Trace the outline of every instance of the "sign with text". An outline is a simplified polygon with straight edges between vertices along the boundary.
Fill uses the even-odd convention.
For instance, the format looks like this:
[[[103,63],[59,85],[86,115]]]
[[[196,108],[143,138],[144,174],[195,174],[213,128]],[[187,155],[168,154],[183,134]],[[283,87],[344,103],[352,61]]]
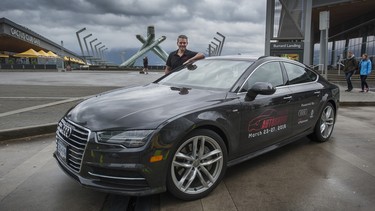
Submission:
[[[41,41],[38,39],[20,30],[15,28],[11,28],[10,30],[10,34],[13,36],[18,38],[19,39],[32,43],[32,44],[40,46],[41,45]]]
[[[275,49],[276,51],[276,49],[289,50],[294,50],[298,49],[299,50],[303,49],[304,45],[303,46],[303,42],[279,42],[275,43],[271,43],[271,49]]]

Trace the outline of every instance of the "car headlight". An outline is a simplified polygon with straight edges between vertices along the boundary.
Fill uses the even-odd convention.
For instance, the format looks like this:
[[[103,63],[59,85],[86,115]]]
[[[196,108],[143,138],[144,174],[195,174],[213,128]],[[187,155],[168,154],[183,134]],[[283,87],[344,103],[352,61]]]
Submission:
[[[131,148],[141,147],[145,145],[150,135],[152,134],[153,130],[136,130],[132,131],[109,131],[97,132],[97,139],[98,141],[103,143],[120,144],[126,147]]]

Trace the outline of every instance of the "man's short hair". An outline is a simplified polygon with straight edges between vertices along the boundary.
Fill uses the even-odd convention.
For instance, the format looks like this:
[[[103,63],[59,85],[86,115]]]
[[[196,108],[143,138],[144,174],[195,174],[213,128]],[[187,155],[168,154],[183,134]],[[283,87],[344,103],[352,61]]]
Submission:
[[[188,40],[188,37],[185,35],[179,35],[177,39],[177,41],[180,39],[184,39]]]

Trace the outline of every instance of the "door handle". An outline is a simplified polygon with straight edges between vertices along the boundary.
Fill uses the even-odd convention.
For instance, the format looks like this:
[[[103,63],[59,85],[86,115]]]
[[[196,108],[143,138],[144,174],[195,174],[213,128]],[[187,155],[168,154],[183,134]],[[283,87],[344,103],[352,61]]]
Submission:
[[[292,96],[287,96],[282,99],[287,100],[293,99],[292,98]]]
[[[314,95],[320,95],[321,93],[321,91],[316,91],[315,90]]]

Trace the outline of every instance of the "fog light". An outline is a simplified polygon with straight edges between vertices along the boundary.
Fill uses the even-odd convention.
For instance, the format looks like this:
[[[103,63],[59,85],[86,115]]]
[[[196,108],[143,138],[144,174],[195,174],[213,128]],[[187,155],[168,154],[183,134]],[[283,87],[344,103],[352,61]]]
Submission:
[[[151,163],[156,162],[163,160],[163,155],[154,155],[156,156],[152,156],[150,159],[150,161]]]

